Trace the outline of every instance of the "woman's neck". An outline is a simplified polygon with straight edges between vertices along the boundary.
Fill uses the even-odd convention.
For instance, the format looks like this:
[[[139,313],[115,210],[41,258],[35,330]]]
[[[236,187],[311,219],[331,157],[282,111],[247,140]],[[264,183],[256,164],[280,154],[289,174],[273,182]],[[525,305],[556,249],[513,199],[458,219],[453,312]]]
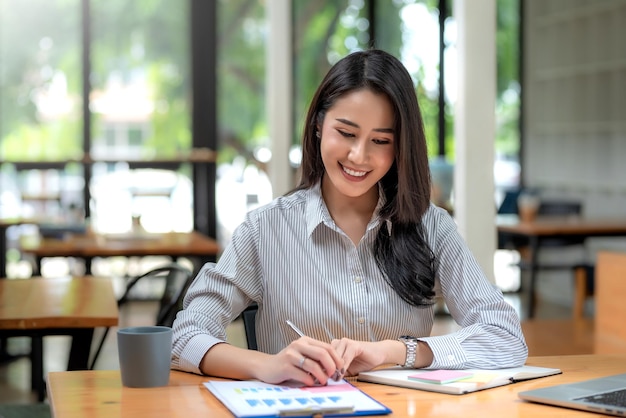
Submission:
[[[323,198],[330,214],[336,224],[348,235],[356,246],[365,233],[367,225],[371,219],[378,202],[378,188],[374,187],[365,194],[357,197],[352,197],[341,194],[334,186],[326,175],[322,180],[321,190]]]

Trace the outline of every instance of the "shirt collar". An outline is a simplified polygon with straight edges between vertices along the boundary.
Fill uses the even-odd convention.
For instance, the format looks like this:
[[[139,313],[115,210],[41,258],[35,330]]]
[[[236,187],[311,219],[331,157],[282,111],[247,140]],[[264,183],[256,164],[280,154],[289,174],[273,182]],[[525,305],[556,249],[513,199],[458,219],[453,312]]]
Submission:
[[[322,197],[321,186],[321,182],[318,182],[307,191],[306,206],[306,221],[307,235],[310,237],[314,230],[322,223],[331,228],[336,229],[335,224]],[[367,228],[368,231],[377,226],[380,221],[378,213],[385,203],[385,196],[381,185],[379,183],[379,196],[377,205],[374,212],[374,215]],[[388,220],[385,220],[389,234],[391,234],[392,223]]]

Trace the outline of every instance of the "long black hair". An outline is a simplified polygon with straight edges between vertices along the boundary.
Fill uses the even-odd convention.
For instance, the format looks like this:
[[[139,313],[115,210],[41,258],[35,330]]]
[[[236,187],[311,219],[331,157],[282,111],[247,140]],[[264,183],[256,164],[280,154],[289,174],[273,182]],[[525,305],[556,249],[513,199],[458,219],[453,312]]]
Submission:
[[[423,123],[412,79],[406,69],[400,61],[384,51],[372,49],[349,54],[334,65],[328,72],[315,93],[309,108],[304,127],[302,147],[301,181],[297,189],[309,188],[321,181],[325,171],[322,159],[317,129],[322,126],[326,113],[333,105],[337,99],[350,92],[364,88],[386,96],[392,105],[394,114],[394,143],[395,159],[393,165],[380,181],[386,200],[379,213],[383,221],[377,235],[373,250],[374,256],[387,281],[402,299],[414,306],[430,305],[434,294],[434,255],[426,240],[421,220],[430,205],[431,181]],[[386,226],[384,220],[392,221],[390,231]]]

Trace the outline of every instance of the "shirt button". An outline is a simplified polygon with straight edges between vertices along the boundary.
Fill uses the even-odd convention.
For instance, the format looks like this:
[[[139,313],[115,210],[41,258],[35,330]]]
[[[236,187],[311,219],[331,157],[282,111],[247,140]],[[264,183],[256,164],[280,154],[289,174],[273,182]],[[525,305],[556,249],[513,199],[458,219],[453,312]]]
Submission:
[[[364,324],[365,322],[365,318],[361,317],[358,318],[358,323],[360,324]]]
[[[357,283],[361,283],[362,279],[360,276],[356,276],[354,279],[354,282]]]
[[[449,361],[453,361],[455,360],[455,356],[450,354],[449,356],[448,354],[448,359]]]

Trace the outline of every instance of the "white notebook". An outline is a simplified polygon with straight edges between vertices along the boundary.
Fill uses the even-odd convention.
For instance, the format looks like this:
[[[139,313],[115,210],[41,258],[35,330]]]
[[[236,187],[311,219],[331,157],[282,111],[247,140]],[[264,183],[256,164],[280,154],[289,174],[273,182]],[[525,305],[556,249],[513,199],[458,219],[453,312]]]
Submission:
[[[359,373],[358,380],[362,381],[416,389],[451,394],[463,394],[514,383],[520,381],[538,378],[562,373],[560,369],[531,366],[526,365],[518,368],[495,369],[491,370],[476,369],[454,370],[439,370],[405,369],[400,366]]]

